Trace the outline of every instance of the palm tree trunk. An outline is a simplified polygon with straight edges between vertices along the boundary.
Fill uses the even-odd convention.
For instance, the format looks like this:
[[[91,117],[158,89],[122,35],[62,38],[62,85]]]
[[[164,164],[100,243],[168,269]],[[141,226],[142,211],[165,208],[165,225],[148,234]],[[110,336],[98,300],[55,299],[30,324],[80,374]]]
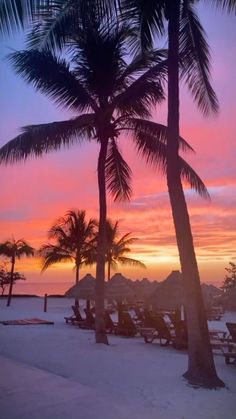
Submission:
[[[11,303],[12,292],[13,286],[13,278],[15,262],[15,256],[13,256],[12,259],[11,271],[10,284],[8,297],[7,302],[7,307],[9,307]]]
[[[168,122],[167,145],[167,181],[175,229],[180,261],[184,284],[188,330],[188,369],[184,376],[191,384],[197,385],[209,388],[221,387],[225,385],[217,376],[211,348],[203,299],[201,290],[199,273],[195,254],[193,241],[189,217],[180,175],[178,152],[179,124],[179,67],[178,62],[179,40],[180,1],[171,2],[169,13],[169,24],[168,28],[169,40],[168,75]]]
[[[76,265],[76,284],[78,284],[79,280],[79,266]]]
[[[106,217],[107,213],[106,204],[106,196],[105,173],[105,165],[107,150],[107,140],[102,140],[101,145],[98,162],[98,176],[99,198],[99,225],[98,244],[97,259],[96,274],[95,297],[95,312],[96,316],[95,323],[95,329],[96,343],[108,344],[106,333],[104,317],[104,297],[105,275],[105,263],[106,241]]]
[[[79,282],[79,267],[76,263],[76,284],[80,283]],[[75,306],[79,306],[79,298],[75,298]]]
[[[108,278],[108,281],[110,281],[111,275],[111,264],[109,260],[108,263],[108,276],[107,274]]]

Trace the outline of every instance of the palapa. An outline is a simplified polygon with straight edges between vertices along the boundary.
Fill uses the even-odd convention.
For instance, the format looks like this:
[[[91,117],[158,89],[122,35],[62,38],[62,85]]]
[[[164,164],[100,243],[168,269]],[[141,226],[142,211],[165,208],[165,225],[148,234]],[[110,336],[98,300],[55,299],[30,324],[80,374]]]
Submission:
[[[105,294],[106,298],[115,300],[120,302],[126,300],[134,300],[136,296],[134,289],[129,285],[129,280],[124,277],[121,273],[116,273],[106,285],[105,290]]]
[[[65,297],[79,299],[90,300],[94,300],[95,296],[95,278],[90,274],[86,274],[80,281],[65,292]]]

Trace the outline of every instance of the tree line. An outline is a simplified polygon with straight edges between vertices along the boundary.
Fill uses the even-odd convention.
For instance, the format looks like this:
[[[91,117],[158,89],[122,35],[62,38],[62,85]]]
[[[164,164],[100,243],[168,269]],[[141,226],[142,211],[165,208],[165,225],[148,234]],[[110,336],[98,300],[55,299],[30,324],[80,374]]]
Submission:
[[[64,217],[60,217],[51,227],[48,232],[49,243],[44,244],[37,250],[30,246],[29,243],[22,239],[18,240],[13,239],[4,242],[0,244],[0,254],[9,260],[11,267],[9,273],[4,265],[0,270],[0,285],[3,294],[7,286],[9,286],[9,290],[7,302],[7,306],[10,306],[11,302],[13,287],[14,283],[19,280],[25,280],[25,275],[15,271],[15,263],[18,258],[35,256],[40,257],[42,261],[42,273],[51,266],[58,263],[71,262],[75,271],[75,283],[79,283],[79,276],[80,268],[84,266],[90,266],[96,263],[98,250],[98,221],[94,219],[90,219],[86,222],[86,212],[83,210],[69,210]],[[118,264],[127,265],[145,268],[145,264],[126,255],[131,251],[129,245],[138,239],[129,233],[120,236],[119,225],[118,221],[112,222],[109,218],[106,222],[106,251],[105,258],[107,266],[107,280],[109,281],[111,277],[111,268],[116,269]]]

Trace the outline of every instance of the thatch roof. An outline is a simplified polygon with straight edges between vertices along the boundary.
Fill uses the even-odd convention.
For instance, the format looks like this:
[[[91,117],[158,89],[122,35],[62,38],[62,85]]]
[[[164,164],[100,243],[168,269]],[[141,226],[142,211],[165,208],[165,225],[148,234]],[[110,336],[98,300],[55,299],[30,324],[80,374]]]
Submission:
[[[146,301],[152,294],[157,288],[159,284],[157,281],[151,281],[146,278],[142,279],[143,280],[130,281],[130,285],[133,289],[136,295],[136,297],[137,299]]]
[[[172,271],[164,281],[159,284],[149,299],[149,303],[153,305],[154,308],[159,309],[175,309],[180,307],[184,302],[184,297],[182,277],[181,273],[178,271]]]
[[[89,300],[93,300],[95,295],[95,278],[90,274],[86,274],[77,284],[73,286],[68,290],[66,291],[65,296],[65,297],[72,298]]]
[[[212,306],[215,302],[216,298],[218,298],[222,293],[222,291],[218,288],[211,284],[209,284],[209,285],[204,283],[201,285],[204,301],[206,306],[208,307]]]
[[[118,301],[135,299],[135,292],[131,286],[130,285],[130,280],[124,277],[121,273],[116,273],[106,285],[105,290],[105,294],[106,298],[113,299]]]

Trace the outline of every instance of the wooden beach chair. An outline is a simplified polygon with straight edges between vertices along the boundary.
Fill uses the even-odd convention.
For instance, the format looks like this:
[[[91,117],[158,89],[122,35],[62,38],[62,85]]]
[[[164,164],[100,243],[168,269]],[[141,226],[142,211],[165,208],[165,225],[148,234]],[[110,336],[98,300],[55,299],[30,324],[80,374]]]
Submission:
[[[108,333],[112,333],[117,334],[117,323],[114,322],[111,317],[109,312],[107,311],[105,311],[105,322],[106,332]]]
[[[70,316],[65,316],[64,318],[67,324],[68,323],[74,324],[77,323],[82,322],[85,320],[82,317],[78,306],[72,305],[71,307],[73,311],[74,314]]]
[[[117,334],[124,336],[130,337],[134,337],[138,332],[138,330],[136,326],[129,313],[124,311],[121,311],[119,314],[119,319],[117,329]]]
[[[141,328],[141,334],[144,338],[145,343],[151,343],[155,340],[159,340],[161,346],[166,346],[170,344],[175,342],[175,333],[170,329],[168,327],[163,317],[159,315],[152,318],[152,327],[147,327]]]

